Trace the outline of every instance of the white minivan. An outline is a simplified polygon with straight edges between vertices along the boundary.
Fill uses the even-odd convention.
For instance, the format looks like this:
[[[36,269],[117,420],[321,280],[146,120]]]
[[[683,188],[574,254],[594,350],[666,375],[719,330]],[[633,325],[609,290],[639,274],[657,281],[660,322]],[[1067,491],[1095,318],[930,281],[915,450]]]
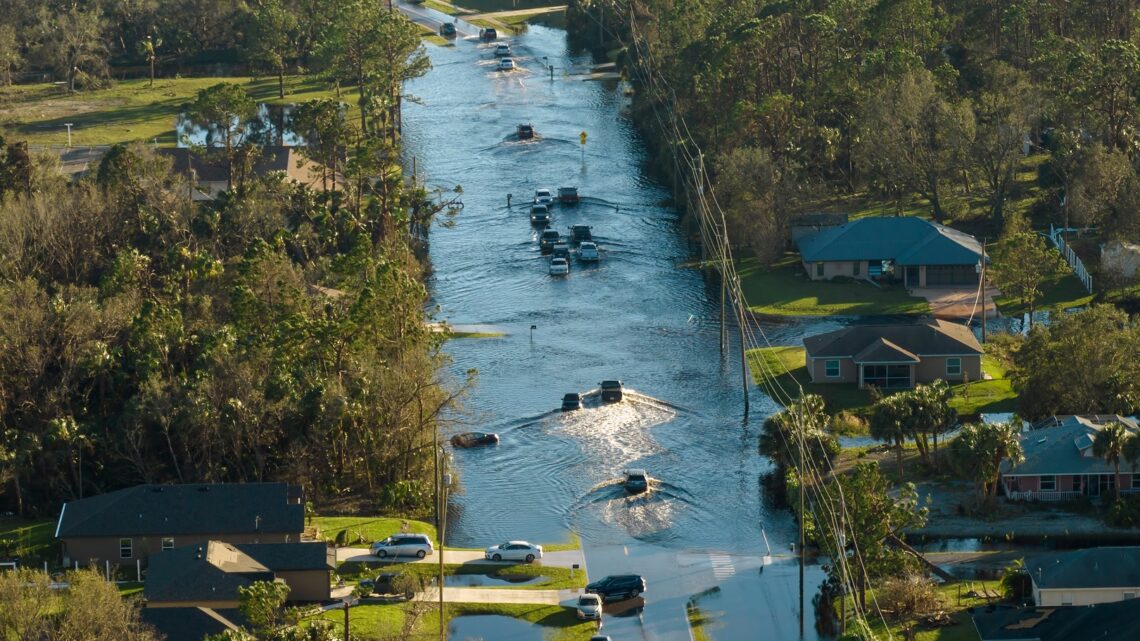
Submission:
[[[396,534],[382,541],[373,543],[370,548],[371,554],[381,558],[401,556],[414,556],[421,558],[433,554],[433,545],[429,537],[423,534]]]

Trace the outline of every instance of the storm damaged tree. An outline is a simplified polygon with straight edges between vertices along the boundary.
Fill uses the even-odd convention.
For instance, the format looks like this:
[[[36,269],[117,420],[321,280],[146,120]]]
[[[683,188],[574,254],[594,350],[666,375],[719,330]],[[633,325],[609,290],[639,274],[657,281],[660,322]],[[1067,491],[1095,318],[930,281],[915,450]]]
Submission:
[[[1042,294],[1042,287],[1050,279],[1062,273],[1067,268],[1059,252],[1049,246],[1045,238],[1029,229],[1028,225],[1020,215],[1013,215],[1007,223],[1002,236],[992,252],[993,263],[987,270],[997,286],[1005,295],[1018,300],[1022,307],[1029,312],[1031,326],[1036,305]]]

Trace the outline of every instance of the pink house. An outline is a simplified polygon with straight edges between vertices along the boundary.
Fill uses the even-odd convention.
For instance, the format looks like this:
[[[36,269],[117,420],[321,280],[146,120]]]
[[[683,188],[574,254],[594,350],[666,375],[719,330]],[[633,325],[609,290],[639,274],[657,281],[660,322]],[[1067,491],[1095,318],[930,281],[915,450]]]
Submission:
[[[1114,490],[1124,494],[1140,491],[1140,474],[1134,473],[1130,466],[1122,461],[1119,478],[1115,476],[1113,466],[1103,459],[1093,455],[1093,444],[1098,433],[1107,426],[1116,423],[1135,433],[1140,431],[1135,420],[1117,415],[1089,415],[1079,416],[1054,417],[1021,434],[1021,442],[1025,457],[1022,463],[1011,466],[1008,461],[1002,463],[1001,481],[1004,492],[1010,499],[1021,500],[1056,501],[1071,500],[1083,497],[1097,497]]]

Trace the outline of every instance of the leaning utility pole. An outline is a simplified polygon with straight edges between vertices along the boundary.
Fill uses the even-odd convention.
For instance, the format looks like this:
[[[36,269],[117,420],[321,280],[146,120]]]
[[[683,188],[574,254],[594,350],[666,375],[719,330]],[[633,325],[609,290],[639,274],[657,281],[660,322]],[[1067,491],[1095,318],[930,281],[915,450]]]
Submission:
[[[802,403],[795,411],[798,415],[796,423],[798,429],[797,436],[798,446],[799,504],[798,532],[799,538],[799,616],[800,638],[804,638],[805,600],[805,516],[805,503],[804,498],[806,491],[806,478],[803,473],[804,467],[804,439],[806,430],[803,424],[803,408]]]
[[[986,343],[987,337],[987,323],[986,292],[986,244],[987,238],[983,236],[981,262],[981,281],[980,285],[981,289],[982,313],[982,344]]]
[[[744,334],[746,325],[745,321],[744,308],[739,280],[737,277],[736,282],[736,292],[735,297],[739,330],[740,356],[741,364],[742,387],[744,399],[744,416],[748,416],[750,407],[749,396],[749,392],[748,373]]]

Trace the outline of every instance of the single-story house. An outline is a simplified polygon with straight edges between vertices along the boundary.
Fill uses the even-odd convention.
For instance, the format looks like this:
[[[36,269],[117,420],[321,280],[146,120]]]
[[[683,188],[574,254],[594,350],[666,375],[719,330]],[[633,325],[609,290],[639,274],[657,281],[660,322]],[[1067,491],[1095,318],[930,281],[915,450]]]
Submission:
[[[1124,547],[1099,547],[1059,552],[1030,558],[1025,561],[1025,568],[1031,579],[1034,603],[1038,606],[1072,606],[1101,604],[1135,599],[1140,592],[1140,546]],[[1133,606],[1140,614],[1140,601],[1133,601]]]
[[[948,381],[980,380],[982,376],[981,365],[982,347],[969,327],[941,320],[918,324],[856,325],[803,339],[806,364],[812,383],[857,383],[860,389],[872,386],[881,389],[905,389],[940,379]]]
[[[140,620],[154,628],[165,641],[202,641],[208,636],[212,637],[227,632],[235,632],[248,622],[238,609],[217,609],[201,607],[142,607],[139,612]]]
[[[1140,638],[1140,621],[1135,603],[1118,602],[1098,605],[1065,607],[991,608],[976,608],[971,616],[980,641],[1073,641],[1094,639],[1098,641],[1134,641]]]
[[[282,483],[239,483],[227,484],[141,485],[66,503],[61,510],[55,534],[62,543],[65,565],[109,562],[119,565],[145,565],[149,557],[185,546],[200,546],[213,539],[235,544],[254,543],[295,543],[300,541],[304,526],[304,509],[300,488]]]
[[[160,148],[155,151],[161,156],[172,158],[172,171],[188,176],[194,185],[190,195],[195,202],[213,200],[228,189],[229,174],[227,161],[221,155],[221,150],[212,148],[206,153],[191,148]],[[287,179],[315,189],[340,183],[339,177],[334,180],[333,176],[319,164],[304,156],[298,148],[283,146],[266,146],[258,148],[256,159],[251,168],[252,175],[259,176],[278,174]]]
[[[1133,433],[1140,431],[1136,421],[1127,417],[1110,415],[1055,417],[1022,434],[1020,438],[1024,456],[1024,462],[1013,465],[1006,461],[1001,464],[1001,482],[1004,492],[1010,499],[1047,501],[1070,500],[1082,497],[1098,497],[1112,489],[1126,494],[1140,491],[1140,474],[1135,474],[1124,465],[1118,480],[1115,476],[1115,468],[1104,459],[1093,455],[1093,444],[1100,431],[1110,424],[1120,424]]]
[[[335,551],[322,542],[279,544],[257,544],[235,545],[218,541],[209,541],[203,545],[184,547],[152,558],[147,573],[144,592],[148,608],[183,608],[187,607],[236,608],[240,603],[239,588],[249,586],[258,581],[282,582],[289,586],[288,602],[324,601],[330,598],[331,572],[335,570]]]
[[[974,286],[978,284],[982,246],[974,237],[959,231],[912,216],[862,218],[800,238],[797,243],[805,271],[811,280],[828,280],[836,277],[865,278],[882,278],[892,274],[907,287]]]
[[[815,213],[806,213],[793,216],[789,225],[792,244],[798,243],[800,239],[820,232],[820,231],[848,223],[848,214],[843,213],[817,212]]]

